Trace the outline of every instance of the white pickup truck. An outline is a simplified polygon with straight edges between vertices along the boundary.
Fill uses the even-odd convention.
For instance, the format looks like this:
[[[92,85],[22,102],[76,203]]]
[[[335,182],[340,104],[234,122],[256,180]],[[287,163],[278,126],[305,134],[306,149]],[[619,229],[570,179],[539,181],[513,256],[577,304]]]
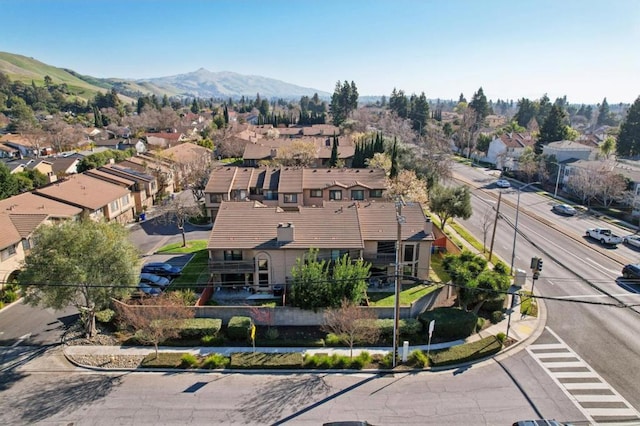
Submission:
[[[623,243],[623,238],[612,233],[611,229],[599,228],[590,228],[585,231],[587,236],[594,239],[598,241],[602,244],[617,245]]]

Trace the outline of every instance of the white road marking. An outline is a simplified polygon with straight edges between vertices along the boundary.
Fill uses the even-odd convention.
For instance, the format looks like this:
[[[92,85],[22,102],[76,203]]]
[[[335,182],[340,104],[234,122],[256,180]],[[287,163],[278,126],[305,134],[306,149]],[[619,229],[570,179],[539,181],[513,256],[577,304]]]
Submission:
[[[607,422],[619,420],[629,420],[640,421],[640,413],[636,410],[609,384],[556,334],[548,327],[544,327],[560,343],[531,345],[526,349],[534,360],[539,364],[566,395],[591,423],[597,423],[605,418]],[[607,395],[596,395],[590,394],[586,395],[580,392],[586,390],[597,390]],[[551,370],[555,368],[573,368],[582,371],[568,372],[564,371],[560,372]],[[563,379],[579,379],[580,383],[564,383]],[[556,361],[557,358],[570,358],[574,361]],[[610,403],[618,403],[619,407],[612,408]],[[546,352],[551,350],[555,352]]]
[[[24,340],[28,339],[31,335],[31,333],[28,333],[24,335],[19,337],[17,341],[13,344],[12,343],[12,347],[15,347],[21,344]]]

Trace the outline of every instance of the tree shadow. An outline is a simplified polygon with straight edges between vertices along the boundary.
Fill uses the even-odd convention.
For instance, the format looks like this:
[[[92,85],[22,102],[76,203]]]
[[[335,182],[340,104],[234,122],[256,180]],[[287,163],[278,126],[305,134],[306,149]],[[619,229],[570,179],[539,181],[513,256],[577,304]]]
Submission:
[[[247,422],[254,423],[272,423],[282,417],[284,409],[297,411],[318,398],[329,393],[331,389],[322,376],[314,375],[310,376],[290,376],[278,381],[270,381],[255,391],[255,395],[242,403],[239,411]]]
[[[30,424],[44,420],[64,411],[72,412],[80,408],[85,404],[92,403],[105,397],[117,386],[121,383],[121,377],[112,377],[92,375],[90,376],[76,376],[64,378],[48,383],[39,383],[21,393],[18,399],[13,401],[12,406],[19,418],[26,424]]]

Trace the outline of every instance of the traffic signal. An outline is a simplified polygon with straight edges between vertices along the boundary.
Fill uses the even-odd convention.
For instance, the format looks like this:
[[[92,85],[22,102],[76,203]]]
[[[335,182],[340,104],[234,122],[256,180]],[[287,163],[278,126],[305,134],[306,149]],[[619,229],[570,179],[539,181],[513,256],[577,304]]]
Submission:
[[[538,262],[541,260],[537,257],[532,257],[531,260],[530,269],[535,270],[533,271],[537,270],[538,266]]]
[[[536,270],[538,271],[536,272],[540,272],[542,271],[543,261],[541,258],[538,258]]]

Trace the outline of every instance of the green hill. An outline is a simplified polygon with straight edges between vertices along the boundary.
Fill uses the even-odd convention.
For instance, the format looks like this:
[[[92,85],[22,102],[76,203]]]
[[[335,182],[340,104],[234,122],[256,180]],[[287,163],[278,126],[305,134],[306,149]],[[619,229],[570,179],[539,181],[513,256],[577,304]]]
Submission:
[[[103,92],[110,90],[112,85],[107,81],[91,77],[86,77],[72,71],[45,64],[35,59],[20,55],[4,52],[0,52],[0,72],[4,73],[13,81],[20,81],[28,85],[33,81],[40,86],[44,85],[44,77],[49,76],[55,84],[60,84],[65,83],[72,94],[82,99],[87,100],[92,99],[98,91]],[[121,100],[125,102],[132,102],[131,98],[120,96]]]

